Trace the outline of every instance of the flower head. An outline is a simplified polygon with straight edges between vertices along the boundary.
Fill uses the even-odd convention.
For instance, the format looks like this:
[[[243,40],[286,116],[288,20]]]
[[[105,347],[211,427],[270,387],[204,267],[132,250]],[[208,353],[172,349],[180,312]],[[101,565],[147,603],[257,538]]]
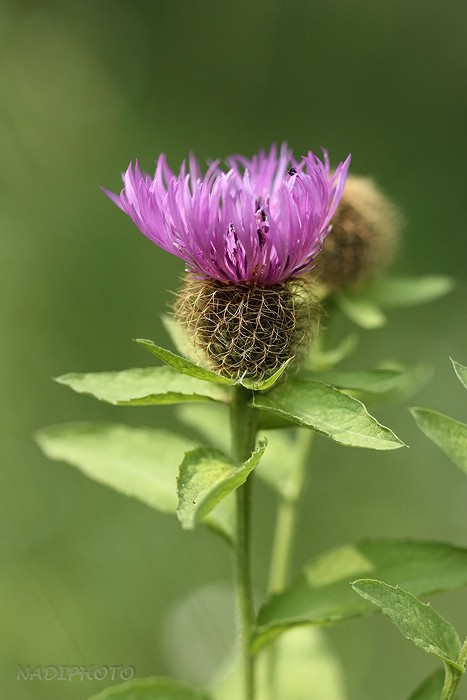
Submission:
[[[158,158],[154,177],[142,173],[138,164],[130,165],[123,177],[124,187],[120,195],[104,191],[133,221],[143,234],[160,247],[186,261],[189,272],[199,278],[216,280],[223,283],[273,285],[310,270],[330,228],[330,222],[344,190],[350,156],[331,175],[327,153],[322,161],[311,152],[300,160],[296,160],[284,143],[279,153],[274,145],[267,154],[262,151],[250,160],[242,156],[233,156],[227,160],[227,169],[221,169],[219,161],[212,163],[203,177],[197,160],[190,156],[188,168],[184,162],[178,175],[171,171],[163,154]]]
[[[391,203],[370,178],[349,176],[346,182],[344,193],[332,220],[332,235],[326,239],[313,274],[317,274],[327,287],[329,292],[343,288],[361,288],[386,270],[393,261],[396,253],[401,223],[401,217],[396,207]]]

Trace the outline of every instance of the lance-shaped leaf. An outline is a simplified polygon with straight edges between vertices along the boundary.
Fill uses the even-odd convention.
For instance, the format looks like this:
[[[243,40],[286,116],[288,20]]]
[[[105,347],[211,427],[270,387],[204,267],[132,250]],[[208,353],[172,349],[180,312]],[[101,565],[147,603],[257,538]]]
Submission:
[[[156,345],[153,341],[145,339],[135,339],[135,342],[141,345],[164,362],[183,374],[208,382],[226,385],[233,385],[235,381],[206,368],[191,361],[168,350]]]
[[[410,277],[388,277],[373,285],[369,293],[376,303],[386,308],[411,306],[429,302],[443,296],[452,290],[454,283],[452,279],[445,276],[437,275],[428,275],[430,276]]]
[[[205,381],[228,385],[232,385],[236,383],[234,379],[230,379],[188,359],[175,354],[170,351],[156,345],[152,341],[143,339],[136,339],[136,342],[140,344],[166,363],[176,369],[180,372]],[[272,387],[281,377],[293,358],[290,358],[270,376],[263,379],[256,379],[245,378],[238,382],[247,388],[257,391],[263,391]],[[173,325],[167,325],[168,321],[163,321],[173,334]]]
[[[301,377],[324,382],[333,386],[368,396],[389,395],[393,396],[402,394],[416,387],[427,377],[428,371],[425,365],[416,365],[411,367],[397,368],[380,368],[364,371],[342,371],[336,370],[318,373],[302,372]]]
[[[244,464],[239,467],[235,465],[219,450],[211,448],[198,448],[187,453],[180,467],[180,472],[177,480],[178,492],[178,502],[177,515],[184,528],[191,529],[201,520],[219,503],[245,482],[252,470],[256,467],[266,447],[267,442],[263,441]]]
[[[264,391],[269,389],[274,386],[284,373],[289,364],[292,362],[293,358],[290,358],[280,366],[278,370],[268,377],[263,379],[257,380],[246,378],[242,379],[240,383],[247,388],[256,391]]]
[[[209,384],[193,377],[187,377],[168,367],[150,367],[111,372],[87,373],[71,373],[55,378],[58,383],[68,386],[77,392],[92,396],[102,401],[116,405],[146,405],[169,404],[191,401],[197,402],[214,401],[221,401],[225,402],[229,400],[228,389],[219,385]]]
[[[360,327],[364,329],[370,330],[382,327],[386,322],[386,318],[383,312],[371,297],[355,293],[349,293],[347,294],[341,293],[336,296],[336,303],[338,307],[347,318]]]
[[[83,423],[57,424],[43,429],[37,435],[37,442],[47,456],[52,459],[65,461],[77,467],[88,476],[129,496],[133,496],[150,506],[163,512],[174,512],[176,508],[176,483],[177,467],[185,452],[194,448],[195,444],[192,440],[163,430],[148,428],[136,428],[114,423]]]
[[[467,585],[467,549],[460,548],[445,544],[404,540],[384,540],[366,540],[332,550],[311,560],[302,573],[285,592],[270,598],[260,609],[257,623],[258,629],[254,645],[256,650],[292,625],[309,624],[332,624],[354,617],[370,613],[375,610],[369,603],[355,596],[349,584],[357,578],[369,577],[381,579],[410,590],[414,595],[423,595]]]
[[[193,449],[196,443],[185,437],[164,430],[148,428],[135,428],[113,423],[71,423],[45,427],[36,436],[38,444],[49,458],[64,461],[76,467],[89,477],[126,495],[134,497],[158,511],[175,514],[177,505],[176,483],[178,467],[186,452]],[[232,536],[231,528],[223,513],[212,512],[209,524],[230,540]]]
[[[458,378],[466,389],[467,389],[467,367],[457,362],[451,358],[451,361],[453,365],[455,371]]]
[[[211,696],[201,690],[189,687],[167,678],[154,677],[152,678],[139,678],[117,685],[109,687],[96,695],[91,696],[88,700],[211,700]]]
[[[303,426],[308,427],[338,443],[349,446],[383,450],[395,449],[404,445],[389,428],[383,426],[368,413],[364,405],[356,399],[342,393],[333,387],[321,382],[290,380],[287,383],[280,385],[264,395],[255,395],[253,401],[255,406]]]
[[[358,346],[359,338],[355,332],[343,338],[334,348],[326,350],[319,347],[319,343],[313,345],[306,363],[309,368],[316,371],[324,371],[329,369],[353,353]]]
[[[407,639],[426,652],[439,658],[457,670],[463,673],[463,667],[458,661],[461,644],[458,634],[451,624],[432,608],[430,604],[424,603],[411,593],[398,586],[394,587],[380,580],[368,579],[361,579],[352,583],[353,590],[384,613]]]
[[[276,430],[267,432],[268,447],[261,459],[256,469],[256,474],[272,488],[278,492],[282,498],[295,500],[298,496],[298,485],[297,472],[302,471],[311,436],[308,431],[301,431],[294,426],[286,430]],[[226,451],[229,447],[229,428],[227,410],[213,404],[196,405],[185,405],[177,407],[177,415],[182,422],[199,433],[203,440],[213,447]],[[260,432],[259,437],[265,437],[266,433]]]
[[[439,700],[444,684],[445,675],[443,669],[438,669],[422,682],[410,696],[409,700]]]
[[[417,424],[422,431],[430,439],[443,450],[452,461],[465,472],[467,473],[467,425],[457,421],[447,416],[428,409],[420,408],[412,408],[411,412]]]

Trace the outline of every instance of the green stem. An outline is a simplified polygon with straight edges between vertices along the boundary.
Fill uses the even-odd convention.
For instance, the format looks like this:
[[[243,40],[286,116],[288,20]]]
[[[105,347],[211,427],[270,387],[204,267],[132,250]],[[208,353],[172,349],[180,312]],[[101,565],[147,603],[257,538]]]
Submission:
[[[458,657],[458,663],[464,667],[464,669],[467,663],[467,637],[464,642]]]
[[[237,503],[237,526],[235,556],[235,563],[236,585],[238,600],[240,641],[243,672],[244,700],[254,700],[255,692],[254,659],[251,649],[251,639],[254,622],[254,606],[251,581],[250,533],[252,473],[243,486],[237,489],[236,493]],[[250,457],[253,450],[256,436],[255,413],[249,404],[252,396],[252,392],[237,384],[233,389],[231,413],[232,458],[235,464],[239,466]]]
[[[440,700],[454,700],[456,691],[461,678],[462,674],[451,666],[445,662],[445,678]]]
[[[440,700],[454,700],[455,694],[463,674],[462,672],[445,663],[445,680]],[[466,638],[460,651],[457,660],[460,665],[465,668],[467,661],[467,638]]]

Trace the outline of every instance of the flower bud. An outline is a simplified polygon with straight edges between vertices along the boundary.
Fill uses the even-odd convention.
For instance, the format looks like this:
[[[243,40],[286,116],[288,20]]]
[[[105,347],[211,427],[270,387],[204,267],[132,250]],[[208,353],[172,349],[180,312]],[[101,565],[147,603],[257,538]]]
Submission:
[[[324,241],[323,248],[317,259],[314,271],[330,291],[347,287],[356,288],[364,286],[366,282],[379,275],[393,262],[399,237],[400,215],[396,208],[379,190],[370,178],[348,176],[344,193],[332,220],[332,230]]]
[[[310,291],[310,283],[302,278],[290,279],[284,283],[273,285],[226,284],[210,279],[199,279],[189,275],[174,304],[175,316],[196,348],[204,353],[207,363],[212,369],[234,379],[248,378],[261,379],[272,374],[288,360],[301,355],[307,348],[317,330],[319,319],[319,306]]]

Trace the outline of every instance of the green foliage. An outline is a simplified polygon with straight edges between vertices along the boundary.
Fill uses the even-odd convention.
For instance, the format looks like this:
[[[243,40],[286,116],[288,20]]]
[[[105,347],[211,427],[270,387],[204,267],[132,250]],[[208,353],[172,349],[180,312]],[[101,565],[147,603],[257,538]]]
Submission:
[[[386,318],[383,312],[375,302],[371,298],[358,293],[347,292],[336,295],[336,303],[341,312],[350,320],[358,326],[367,330],[372,330],[384,326],[386,322]]]
[[[135,679],[116,686],[112,686],[97,694],[92,696],[87,700],[210,700],[210,696],[206,693],[200,690],[189,687],[175,681],[166,678],[152,677],[154,678]]]
[[[427,377],[428,371],[426,366],[421,364],[400,368],[380,368],[364,371],[350,371],[334,370],[318,373],[302,373],[302,376],[329,384],[342,390],[350,391],[353,395],[370,400],[376,398],[394,398],[405,395],[416,389]]]
[[[366,540],[332,550],[311,560],[302,573],[284,592],[269,599],[260,609],[257,622],[258,629],[254,646],[256,650],[292,625],[309,624],[318,625],[335,623],[354,617],[370,613],[372,609],[370,604],[355,596],[349,584],[352,580],[369,576],[387,581],[391,584],[409,588],[416,595],[423,595],[467,585],[467,549],[437,543],[382,539],[384,540]]]
[[[254,397],[254,405],[257,407],[298,424],[312,429],[330,439],[343,445],[381,450],[389,450],[401,447],[405,444],[397,438],[391,430],[383,426],[368,413],[364,405],[356,399],[346,395],[329,385],[318,382],[289,379],[288,383],[279,385],[266,394]]]
[[[326,350],[320,347],[319,337],[312,347],[307,362],[307,367],[316,371],[325,371],[338,364],[352,354],[358,346],[359,338],[356,333],[352,333],[341,340],[333,349]]]
[[[454,282],[451,278],[441,275],[426,275],[428,276],[410,277],[387,277],[375,283],[372,287],[370,293],[375,302],[386,308],[390,308],[407,307],[431,302],[449,293],[454,288]]]
[[[352,583],[352,589],[366,600],[370,602],[386,615],[407,639],[426,652],[439,658],[459,671],[463,672],[463,667],[458,662],[458,658],[461,647],[461,642],[455,629],[438,613],[428,604],[424,603],[412,594],[399,587],[394,587],[380,580],[368,579],[361,579]]]
[[[88,476],[127,495],[135,497],[152,507],[163,512],[175,512],[176,504],[176,484],[177,466],[183,458],[184,453],[195,446],[192,440],[159,429],[128,427],[120,424],[71,423],[52,426],[42,429],[37,435],[37,441],[47,456],[53,459],[65,461],[77,467]]]
[[[451,361],[453,365],[455,371],[458,378],[466,389],[467,389],[467,367],[463,365],[462,365],[451,358]]]
[[[443,450],[452,461],[467,474],[467,424],[455,420],[443,414],[424,408],[417,407],[410,410],[418,426],[424,434]],[[458,378],[467,390],[467,368],[459,363],[451,359],[455,371]]]
[[[235,381],[195,363],[166,349],[156,345],[153,341],[145,339],[135,339],[135,342],[141,345],[154,355],[181,373],[198,379],[219,384],[228,385],[233,385]]]
[[[116,405],[147,405],[170,404],[189,401],[201,402],[208,401],[228,401],[228,390],[224,387],[202,381],[193,377],[187,377],[182,375],[177,371],[168,367],[150,367],[111,372],[89,373],[82,374],[71,373],[55,378],[58,383],[68,386],[76,392],[92,396],[102,401]]]
[[[387,277],[372,284],[361,291],[348,291],[337,294],[335,300],[338,307],[344,315],[357,325],[365,329],[376,329],[386,324],[386,318],[382,308],[391,308],[411,306],[429,302],[445,295],[454,288],[453,282],[449,277],[438,275],[416,277]]]
[[[412,408],[411,412],[418,426],[425,434],[429,438],[442,449],[453,462],[465,472],[467,473],[467,425],[440,413],[428,409],[418,408]]]
[[[177,515],[184,528],[192,529],[198,521],[202,520],[215,506],[245,482],[251,472],[257,465],[266,447],[266,442],[262,442],[247,461],[240,467],[235,465],[219,450],[211,448],[198,448],[185,454],[177,481],[178,491],[178,502]]]
[[[269,389],[273,387],[276,382],[280,379],[291,362],[292,362],[293,358],[290,358],[280,366],[273,374],[268,377],[261,380],[252,380],[247,378],[243,379],[240,383],[247,388],[256,391],[264,391]]]
[[[259,439],[267,437],[268,447],[256,468],[255,473],[284,499],[294,499],[298,498],[296,473],[303,469],[306,453],[309,447],[310,434],[294,427],[285,430],[263,431],[259,432]],[[177,414],[183,423],[193,429],[202,437],[203,441],[216,448],[227,451],[229,447],[228,433],[228,417],[225,411],[218,410],[222,407],[211,404],[205,404],[201,406],[182,405],[177,408]]]
[[[208,382],[232,386],[237,382],[209,369],[193,362],[168,350],[154,344],[153,341],[144,339],[136,339],[135,341],[144,347],[164,362],[183,374]],[[256,380],[246,378],[238,382],[249,389],[257,391],[263,391],[272,387],[282,376],[292,359],[291,357],[275,372],[270,376],[264,379]],[[180,335],[173,335],[178,339]]]
[[[42,429],[36,436],[39,446],[50,459],[65,461],[79,469],[89,477],[126,495],[134,497],[158,511],[175,514],[177,505],[176,484],[178,465],[182,462],[185,452],[194,448],[195,444],[192,440],[164,430],[145,428],[134,428],[112,423],[72,423],[52,426]],[[209,524],[230,539],[231,528],[224,512],[217,510],[209,515]]]

